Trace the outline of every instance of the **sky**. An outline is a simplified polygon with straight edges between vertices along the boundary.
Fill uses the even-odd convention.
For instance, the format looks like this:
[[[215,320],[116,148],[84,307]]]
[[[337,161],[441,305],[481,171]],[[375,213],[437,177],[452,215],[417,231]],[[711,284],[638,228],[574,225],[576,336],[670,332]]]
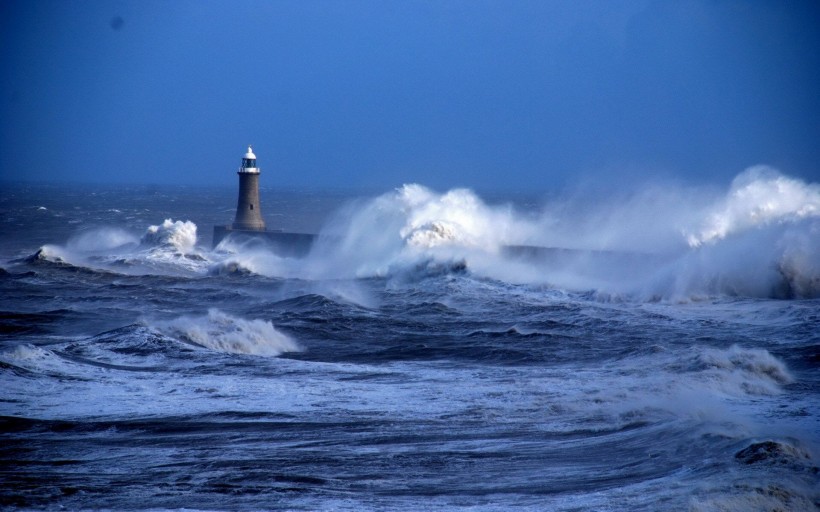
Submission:
[[[254,145],[265,186],[387,188],[415,182],[439,189],[466,187],[482,190],[551,190],[585,178],[613,184],[662,177],[690,182],[726,183],[749,166],[765,163],[806,181],[820,181],[820,4],[814,1],[704,0],[433,0],[97,1],[4,0],[0,5],[0,180],[213,185],[235,185],[235,172],[247,144]]]

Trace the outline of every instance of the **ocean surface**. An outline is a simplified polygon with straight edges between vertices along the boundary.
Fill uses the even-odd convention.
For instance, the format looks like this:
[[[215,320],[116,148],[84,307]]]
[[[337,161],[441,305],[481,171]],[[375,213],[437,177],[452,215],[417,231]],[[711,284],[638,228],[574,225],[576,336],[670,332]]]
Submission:
[[[263,243],[228,240],[212,248],[212,227],[233,221],[236,188],[2,184],[0,200],[0,506],[25,509],[376,510],[808,510],[820,509],[820,187],[765,168],[752,168],[721,189],[653,184],[606,194],[488,197],[463,189],[437,192],[416,184],[370,194],[262,188],[261,207],[269,228],[323,234],[305,259],[280,258]]]

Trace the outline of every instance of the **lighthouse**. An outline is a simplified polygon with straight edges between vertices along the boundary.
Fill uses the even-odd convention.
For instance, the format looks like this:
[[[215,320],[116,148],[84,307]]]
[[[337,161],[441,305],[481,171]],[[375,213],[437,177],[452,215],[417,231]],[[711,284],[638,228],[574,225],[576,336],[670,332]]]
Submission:
[[[317,238],[316,234],[292,232],[287,232],[280,229],[267,229],[261,214],[259,190],[259,180],[260,170],[257,166],[256,157],[250,144],[247,151],[242,158],[241,165],[237,173],[239,177],[239,191],[235,218],[233,223],[229,225],[215,225],[213,231],[213,245],[216,249],[224,240],[229,239],[239,242],[239,246],[250,240],[262,241],[268,248],[281,257],[290,257],[297,258],[307,256]]]
[[[265,223],[261,215],[259,195],[259,179],[260,171],[256,163],[256,156],[253,152],[252,148],[249,144],[247,151],[242,158],[242,163],[237,173],[239,177],[239,192],[235,219],[232,225],[232,230],[251,231],[266,231]]]

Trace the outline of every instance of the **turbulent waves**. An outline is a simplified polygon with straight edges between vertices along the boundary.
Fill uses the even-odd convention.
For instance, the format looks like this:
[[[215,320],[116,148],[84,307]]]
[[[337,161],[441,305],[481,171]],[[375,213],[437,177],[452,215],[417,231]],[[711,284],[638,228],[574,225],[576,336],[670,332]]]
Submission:
[[[339,212],[327,224],[320,241],[305,259],[279,257],[261,243],[225,241],[213,251],[198,240],[194,220],[168,220],[147,228],[142,216],[167,211],[167,202],[194,200],[187,189],[134,206],[112,190],[95,214],[58,195],[46,211],[28,207],[11,213],[46,219],[55,211],[48,238],[17,241],[0,271],[0,505],[25,509],[615,510],[811,510],[817,507],[820,311],[817,298],[817,187],[761,168],[740,175],[724,194],[697,193],[655,188],[632,196],[614,196],[571,214],[574,204],[546,205],[541,212],[487,204],[467,189],[440,194],[414,184],[373,199],[360,200]],[[211,201],[162,214],[177,219],[214,208]],[[132,225],[91,227],[111,216],[111,202]],[[64,219],[56,214],[67,211],[85,228],[66,239]],[[297,200],[307,210],[315,203]]]
[[[263,244],[225,241],[214,251],[197,246],[197,226],[192,222],[167,219],[161,224],[150,226],[140,238],[116,228],[93,228],[71,238],[65,246],[47,244],[22,261],[32,266],[48,265],[68,269],[140,274],[239,276],[256,275],[314,280],[386,277],[401,281],[418,280],[444,273],[469,272],[475,276],[517,284],[539,284],[570,291],[593,291],[601,297],[624,297],[641,300],[688,300],[721,295],[786,299],[820,298],[820,187],[783,176],[771,168],[755,167],[739,175],[723,198],[672,190],[655,190],[590,206],[577,217],[566,214],[582,208],[577,205],[547,205],[539,215],[516,213],[512,207],[487,205],[471,191],[459,188],[440,195],[418,185],[406,185],[395,192],[349,205],[329,220],[312,252],[304,259],[280,257]]]

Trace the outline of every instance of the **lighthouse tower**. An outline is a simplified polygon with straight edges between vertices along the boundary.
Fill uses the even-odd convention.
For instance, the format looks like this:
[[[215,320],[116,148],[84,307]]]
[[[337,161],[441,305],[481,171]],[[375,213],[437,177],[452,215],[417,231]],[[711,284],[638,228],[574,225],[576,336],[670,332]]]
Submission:
[[[234,221],[231,225],[215,225],[213,231],[213,247],[217,248],[225,240],[232,238],[246,241],[251,239],[264,241],[271,250],[281,257],[304,257],[309,253],[317,237],[315,234],[292,232],[286,232],[281,229],[267,229],[261,214],[259,191],[259,179],[260,171],[256,163],[256,156],[253,152],[252,147],[248,146],[247,152],[243,156],[241,165],[238,171],[239,181],[239,191],[236,214]]]
[[[256,163],[256,157],[249,144],[247,152],[243,157],[241,166],[237,173],[239,177],[239,194],[235,219],[232,225],[232,230],[257,231],[265,231],[266,227],[261,215],[259,195],[259,179],[260,171]]]

